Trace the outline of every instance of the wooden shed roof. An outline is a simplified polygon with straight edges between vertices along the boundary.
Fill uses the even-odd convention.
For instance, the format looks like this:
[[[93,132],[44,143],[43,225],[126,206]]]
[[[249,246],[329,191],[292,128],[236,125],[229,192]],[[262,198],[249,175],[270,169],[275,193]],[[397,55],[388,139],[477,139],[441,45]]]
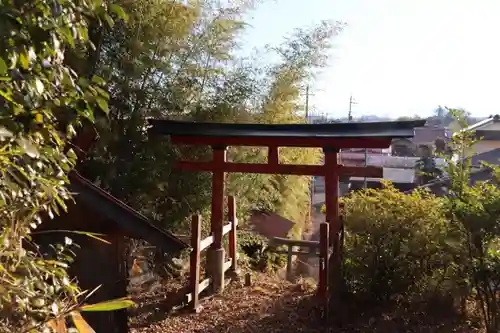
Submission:
[[[115,223],[117,227],[124,231],[131,236],[146,240],[151,244],[159,247],[168,252],[178,252],[190,246],[172,234],[155,226],[149,219],[88,180],[75,171],[72,171],[69,175],[70,183],[69,188],[72,192],[76,193],[75,198],[77,202],[81,202],[90,207],[97,213],[110,221]]]

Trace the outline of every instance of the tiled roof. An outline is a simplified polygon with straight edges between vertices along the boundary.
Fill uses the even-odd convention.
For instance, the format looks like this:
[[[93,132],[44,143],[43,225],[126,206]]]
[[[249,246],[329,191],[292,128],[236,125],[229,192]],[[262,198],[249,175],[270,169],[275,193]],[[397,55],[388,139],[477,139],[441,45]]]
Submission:
[[[493,115],[495,116],[491,116],[483,120],[471,125],[461,131],[465,131],[476,130],[482,127],[491,123],[500,121],[500,116],[498,115]]]

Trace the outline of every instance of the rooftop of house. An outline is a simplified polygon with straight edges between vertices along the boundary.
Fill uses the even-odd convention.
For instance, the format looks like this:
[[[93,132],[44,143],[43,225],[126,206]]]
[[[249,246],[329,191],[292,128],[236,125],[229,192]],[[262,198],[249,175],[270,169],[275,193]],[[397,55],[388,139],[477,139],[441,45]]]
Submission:
[[[474,137],[477,139],[487,141],[500,141],[500,128],[494,125],[500,122],[500,115],[496,114],[497,115],[492,115],[487,118],[477,122],[467,127],[460,130],[460,132],[470,131],[474,131]]]
[[[500,115],[496,114],[497,115],[492,115],[487,118],[469,126],[467,128],[463,129],[463,131],[478,130],[488,125],[493,123],[500,122]]]
[[[412,141],[417,144],[426,143],[433,143],[436,139],[441,138],[445,139],[451,136],[449,131],[443,127],[435,127],[425,126],[423,127],[419,127],[415,128],[415,135]]]
[[[436,139],[441,138],[445,139],[450,138],[452,134],[449,130],[444,127],[440,126],[421,126],[414,129],[415,133],[414,137],[406,139],[408,141],[416,145],[434,143]]]
[[[481,162],[485,162],[489,164],[498,165],[500,165],[500,148],[495,149],[491,150],[481,153],[477,154],[471,156],[471,162],[472,166],[476,167],[480,167],[481,166]]]
[[[451,182],[450,178],[446,177],[446,178],[439,179],[423,185],[414,188],[403,193],[411,193],[417,189],[428,189],[434,194],[438,196],[444,196],[448,195],[449,190],[448,189]],[[490,168],[485,167],[478,170],[471,172],[470,179],[470,185],[473,185],[478,182],[483,181],[488,181],[492,179],[492,173]]]

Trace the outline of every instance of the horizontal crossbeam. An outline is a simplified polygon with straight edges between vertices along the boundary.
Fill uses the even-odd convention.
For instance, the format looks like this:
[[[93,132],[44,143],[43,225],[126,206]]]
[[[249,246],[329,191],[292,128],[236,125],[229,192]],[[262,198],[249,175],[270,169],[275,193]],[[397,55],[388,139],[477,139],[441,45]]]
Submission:
[[[192,136],[176,136],[171,136],[171,143],[176,144],[214,146],[244,146],[267,147],[271,146],[280,147],[299,147],[322,148],[326,147],[339,149],[350,148],[387,148],[391,145],[392,138],[372,138],[368,137],[350,138],[310,137],[289,137],[285,136],[281,137],[214,137]]]
[[[202,171],[211,172],[215,171],[264,174],[280,174],[295,175],[318,176],[325,176],[326,173],[332,173],[336,172],[339,176],[347,176],[370,177],[383,178],[383,168],[371,166],[363,167],[358,167],[338,165],[334,168],[321,165],[306,165],[284,164],[267,164],[245,163],[234,163],[230,162],[218,163],[201,161],[197,162],[191,161],[180,161],[177,165],[181,170],[192,171]]]
[[[314,248],[319,248],[319,241],[301,240],[285,238],[278,237],[274,237],[271,241],[272,244],[277,246],[281,245],[296,246]]]

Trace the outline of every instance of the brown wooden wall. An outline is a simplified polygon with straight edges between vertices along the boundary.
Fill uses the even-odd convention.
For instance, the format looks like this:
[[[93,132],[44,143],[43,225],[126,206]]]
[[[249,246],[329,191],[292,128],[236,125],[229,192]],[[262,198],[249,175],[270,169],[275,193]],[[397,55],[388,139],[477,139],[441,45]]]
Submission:
[[[106,233],[105,239],[112,244],[108,244],[84,235],[79,235],[63,233],[53,233],[34,236],[34,242],[44,247],[52,243],[64,243],[64,235],[69,237],[81,247],[75,250],[76,256],[75,262],[70,267],[70,274],[77,279],[82,290],[92,290],[101,284],[101,288],[87,301],[91,303],[109,300],[126,296],[127,276],[124,237],[114,226],[115,224],[106,221],[92,212],[90,208],[79,205],[72,205],[67,213],[55,219],[42,224],[43,230],[73,230]],[[114,311],[110,312],[82,313],[97,333],[128,333],[126,311]]]
[[[126,296],[126,287],[127,275],[125,258],[124,239],[121,235],[113,235],[106,238],[112,244],[106,244],[93,239],[81,239],[78,244],[83,248],[76,253],[77,258],[71,269],[72,275],[78,278],[81,289],[92,289],[100,285],[103,286],[87,302],[94,303],[109,300]],[[96,332],[123,333],[127,332],[127,315],[126,311],[112,311],[114,312],[88,313],[84,313],[84,316]]]

